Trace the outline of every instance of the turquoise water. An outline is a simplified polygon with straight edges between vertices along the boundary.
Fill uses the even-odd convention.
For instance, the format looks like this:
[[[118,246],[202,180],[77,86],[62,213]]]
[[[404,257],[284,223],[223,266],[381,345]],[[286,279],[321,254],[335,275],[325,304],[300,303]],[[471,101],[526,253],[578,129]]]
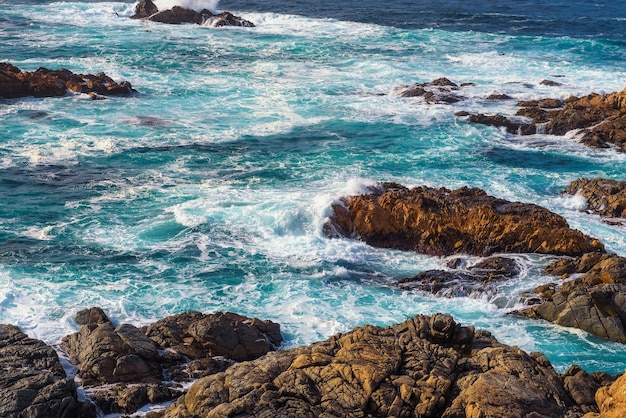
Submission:
[[[446,259],[370,247],[356,240],[327,239],[321,230],[333,202],[378,181],[394,181],[410,186],[479,187],[498,197],[540,204],[566,217],[572,226],[601,239],[610,251],[626,256],[626,233],[580,211],[581,199],[563,196],[558,192],[575,178],[595,176],[626,179],[625,155],[586,147],[569,138],[541,135],[519,138],[493,128],[468,124],[453,115],[460,110],[514,113],[516,100],[621,91],[626,85],[626,44],[615,30],[606,34],[570,31],[540,33],[536,22],[521,30],[503,26],[502,12],[469,17],[464,9],[443,18],[416,12],[400,22],[384,20],[401,14],[402,2],[387,4],[395,12],[376,20],[374,3],[350,16],[293,2],[291,10],[281,10],[281,3],[223,2],[218,5],[256,23],[257,28],[212,28],[189,25],[171,26],[131,20],[133,3],[113,2],[0,2],[0,58],[26,70],[64,67],[79,73],[105,72],[116,80],[129,80],[139,92],[135,96],[93,101],[84,96],[0,101],[0,321],[17,324],[30,335],[54,343],[78,328],[72,317],[79,308],[101,305],[115,321],[145,324],[177,312],[228,310],[281,322],[286,348],[313,342],[366,323],[387,325],[419,313],[450,312],[461,323],[490,330],[502,342],[545,353],[560,372],[576,362],[589,371],[619,372],[626,369],[626,347],[575,330],[511,317],[506,313],[519,306],[518,294],[550,280],[540,270],[553,256],[516,255],[524,267],[523,275],[486,297],[445,299],[393,290],[389,283],[424,270],[444,267]],[[453,105],[426,104],[418,98],[400,98],[394,93],[399,85],[429,81],[444,76],[458,83],[476,83],[459,91],[466,99]],[[611,21],[619,30],[622,18],[606,11],[595,22]],[[491,93],[506,93],[517,99],[497,102],[484,100]],[[539,84],[546,78],[563,83],[555,87]],[[464,27],[459,12],[471,23]],[[448,24],[428,25],[436,19]]]

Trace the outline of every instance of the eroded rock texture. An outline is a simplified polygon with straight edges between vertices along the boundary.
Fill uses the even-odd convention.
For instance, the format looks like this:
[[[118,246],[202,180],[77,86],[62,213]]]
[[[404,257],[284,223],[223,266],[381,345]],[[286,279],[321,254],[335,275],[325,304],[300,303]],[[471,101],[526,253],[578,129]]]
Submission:
[[[370,194],[349,197],[341,204],[333,205],[334,214],[324,229],[329,236],[357,237],[374,246],[404,250],[410,250],[433,255],[467,254],[485,256],[495,253],[536,253],[574,256],[593,251],[604,251],[603,245],[596,239],[591,238],[579,231],[571,229],[564,218],[541,207],[533,204],[507,201],[490,196],[480,189],[465,187],[454,191],[443,188],[437,189],[423,186],[410,189],[394,183],[383,183]]]
[[[602,216],[614,218],[626,218],[626,181],[620,181],[600,178],[592,179],[581,178],[574,181],[564,190],[566,193],[574,195],[579,194],[583,196],[587,201],[587,210]]]
[[[575,407],[560,379],[544,356],[539,354],[529,355],[518,349],[499,344],[490,334],[459,325],[448,315],[436,314],[430,317],[420,316],[386,328],[365,326],[306,347],[270,353],[256,360],[235,364],[225,371],[197,381],[190,390],[166,411],[165,417],[269,417],[284,416],[317,417],[325,416],[358,417],[368,416],[375,417],[533,417],[580,416],[580,409]]]
[[[622,376],[609,386],[604,386],[597,391],[595,397],[600,413],[591,412],[591,413],[585,415],[584,418],[621,418],[626,417],[626,374],[623,374]]]
[[[76,388],[73,380],[67,377],[62,367],[57,354],[53,349],[41,341],[28,337],[16,327],[11,325],[0,325],[0,417],[58,418],[75,418],[79,416],[79,406],[77,400]]]
[[[129,95],[135,91],[128,81],[116,82],[104,73],[94,74],[76,74],[66,69],[53,70],[42,68],[32,72],[22,71],[18,68],[8,63],[0,63],[0,98],[15,98],[31,96],[40,97],[62,96],[70,92],[91,94],[94,99],[98,95]]]
[[[626,344],[626,258],[612,254],[590,253],[574,259],[566,259],[560,260],[546,267],[546,272],[566,278],[573,273],[580,273],[580,276],[559,285],[554,285],[546,291],[543,286],[541,295],[542,303],[523,310],[520,314],[526,317],[547,320],[564,326],[578,328],[596,335]]]

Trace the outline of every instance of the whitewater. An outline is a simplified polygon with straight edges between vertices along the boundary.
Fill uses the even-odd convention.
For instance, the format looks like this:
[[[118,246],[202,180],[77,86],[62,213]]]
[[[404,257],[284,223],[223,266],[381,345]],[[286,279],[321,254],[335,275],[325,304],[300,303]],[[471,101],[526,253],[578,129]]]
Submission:
[[[26,70],[66,68],[77,73],[105,73],[117,81],[128,80],[139,93],[97,101],[78,93],[59,98],[1,100],[0,109],[0,322],[18,325],[26,334],[53,344],[79,328],[73,317],[79,309],[100,305],[116,323],[148,324],[169,315],[192,310],[205,312],[228,311],[280,322],[286,348],[311,343],[364,324],[389,325],[416,314],[451,313],[458,322],[491,331],[503,343],[545,353],[559,372],[576,362],[588,371],[621,372],[626,369],[626,347],[576,330],[538,321],[515,318],[507,313],[521,306],[520,293],[554,280],[541,269],[557,257],[528,254],[513,255],[524,268],[520,277],[500,285],[495,293],[476,297],[446,298],[394,289],[390,283],[429,269],[444,268],[450,259],[371,247],[355,239],[328,239],[322,231],[333,203],[381,181],[452,188],[476,186],[499,198],[539,204],[565,217],[571,226],[601,240],[609,251],[626,257],[626,231],[584,212],[585,199],[560,193],[576,177],[600,177],[626,180],[626,154],[589,148],[572,138],[538,134],[521,138],[492,127],[469,124],[453,114],[458,111],[515,113],[516,101],[618,91],[626,87],[626,5],[623,0],[606,5],[579,1],[550,3],[501,1],[491,9],[468,2],[439,2],[437,7],[403,1],[315,3],[268,1],[187,2],[187,6],[229,11],[255,23],[255,28],[213,28],[194,25],[167,25],[129,19],[135,10],[133,2],[0,0],[0,60]],[[432,81],[442,76],[464,86],[464,100],[454,104],[430,104],[419,98],[401,98],[396,93],[399,86]],[[508,94],[513,100],[486,100],[490,94]],[[548,78],[559,85],[540,84]]]

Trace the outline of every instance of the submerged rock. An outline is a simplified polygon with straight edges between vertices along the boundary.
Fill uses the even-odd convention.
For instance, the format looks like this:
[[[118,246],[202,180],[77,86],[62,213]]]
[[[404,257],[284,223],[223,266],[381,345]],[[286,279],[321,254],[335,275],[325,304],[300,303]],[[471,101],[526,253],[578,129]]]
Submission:
[[[404,290],[418,290],[446,297],[459,297],[476,295],[495,294],[494,286],[501,281],[519,274],[520,268],[514,259],[503,257],[490,257],[462,269],[456,268],[452,270],[428,270],[411,277],[400,280],[394,285]]]
[[[377,417],[460,417],[464,416],[507,417],[532,417],[580,416],[580,409],[574,405],[560,378],[543,355],[536,353],[529,355],[518,349],[499,344],[489,333],[458,325],[449,315],[437,314],[429,317],[420,315],[387,328],[365,326],[306,347],[270,353],[256,360],[235,364],[225,371],[202,379],[194,383],[190,390],[166,411],[165,417],[191,416],[196,417],[220,416],[257,417],[292,416],[307,417],[331,416],[354,417],[364,416]]]
[[[449,104],[459,102],[463,98],[456,93],[459,89],[458,85],[446,78],[440,78],[427,83],[418,83],[411,85],[404,85],[394,88],[393,92],[400,97],[410,98],[411,97],[421,97],[429,103]]]
[[[0,324],[0,417],[62,418],[74,418],[78,416],[80,410],[74,381],[66,376],[65,372],[54,349],[42,342],[28,337],[15,326]]]
[[[592,179],[581,178],[574,181],[563,191],[573,195],[578,194],[584,197],[587,201],[587,210],[602,216],[616,218],[626,218],[626,181],[620,181],[600,178]]]
[[[572,260],[568,259],[556,262],[546,267],[546,272],[566,278],[573,273],[579,273],[579,277],[554,287],[552,291],[540,295],[542,300],[539,304],[515,313],[525,317],[546,320],[565,326],[578,328],[598,336],[626,344],[626,258],[611,254],[589,253]]]
[[[564,218],[541,207],[533,204],[507,201],[487,195],[483,190],[465,187],[454,191],[443,188],[437,189],[423,186],[410,189],[394,183],[383,183],[370,194],[348,197],[340,204],[333,205],[333,215],[325,226],[325,233],[332,237],[357,237],[374,246],[404,250],[410,250],[433,255],[465,254],[487,256],[496,253],[534,253],[575,256],[594,251],[604,251],[603,245],[596,239],[591,238],[579,231],[571,229]]]
[[[66,69],[53,70],[41,68],[33,72],[22,71],[8,63],[0,63],[0,98],[15,98],[31,96],[40,97],[64,96],[69,91],[94,95],[106,95],[127,95],[136,92],[128,81],[118,83],[103,73],[95,74],[76,74]]]

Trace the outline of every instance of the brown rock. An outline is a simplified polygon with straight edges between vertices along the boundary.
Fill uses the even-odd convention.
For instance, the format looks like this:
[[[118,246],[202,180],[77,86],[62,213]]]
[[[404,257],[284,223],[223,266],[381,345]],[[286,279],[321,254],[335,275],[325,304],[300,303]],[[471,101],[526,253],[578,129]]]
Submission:
[[[515,122],[506,117],[497,114],[495,115],[487,115],[481,113],[477,114],[470,114],[467,118],[468,121],[475,123],[498,127],[504,127],[510,133],[520,135],[528,135],[536,133],[536,127],[534,123]]]
[[[603,245],[597,240],[571,229],[564,218],[536,205],[497,199],[476,188],[471,189],[466,187],[452,191],[444,188],[438,189],[423,187],[409,189],[396,184],[384,183],[370,194],[350,197],[344,200],[344,206],[336,205],[332,206],[336,214],[324,228],[329,236],[359,237],[372,246],[409,250],[435,255],[468,254],[486,256],[495,253],[535,253],[563,255],[578,255],[592,251],[604,251]]]
[[[135,14],[131,16],[131,19],[141,19],[146,18],[158,12],[157,6],[150,0],[142,0],[135,6]]]
[[[586,198],[588,203],[587,209],[592,212],[602,216],[618,218],[626,218],[626,181],[620,181],[600,178],[592,179],[581,178],[574,181],[564,190],[566,193],[574,195],[579,194]]]
[[[543,319],[565,326],[578,328],[596,335],[626,344],[626,258],[611,254],[590,253],[577,258],[564,268],[559,268],[565,264],[559,261],[545,270],[559,273],[566,271],[566,275],[576,272],[583,274],[574,280],[565,283],[549,295],[541,294],[544,303],[527,308],[517,313],[525,317]]]
[[[446,297],[460,297],[476,295],[495,294],[496,290],[494,284],[511,277],[519,273],[519,267],[513,259],[502,257],[489,257],[463,269],[445,270],[428,270],[411,277],[400,280],[394,285],[404,290],[419,290]]]
[[[614,383],[609,386],[602,387],[596,392],[595,399],[601,413],[590,413],[585,415],[584,418],[622,418],[626,416],[626,374],[622,374]]]
[[[446,78],[440,78],[427,83],[418,83],[411,85],[406,85],[400,86],[394,89],[395,94],[401,97],[423,97],[428,103],[449,104],[459,102],[463,98],[455,93],[459,88],[459,86]]]
[[[23,72],[8,63],[0,63],[0,98],[13,98],[30,96],[41,97],[64,96],[69,90],[80,93],[92,93],[106,95],[128,95],[135,91],[129,82],[125,81],[118,83],[103,73],[92,75],[75,74],[66,69],[52,70],[41,68],[33,72]]]
[[[59,360],[57,353],[50,347],[41,341],[29,338],[16,327],[9,325],[0,325],[0,417],[65,418],[77,418],[79,407],[77,400],[76,388],[73,379],[67,378]]]
[[[365,326],[306,347],[270,353],[256,360],[233,365],[224,372],[196,381],[190,390],[166,411],[165,417],[192,416],[196,417],[219,416],[260,417],[291,416],[309,417],[330,416],[353,417],[411,417],[549,417],[564,416],[575,407],[560,380],[545,357],[538,354],[529,355],[518,349],[499,344],[490,334],[459,325],[448,315],[436,314],[430,317],[419,316],[386,328]]]
[[[147,17],[148,20],[161,23],[174,24],[190,23],[213,27],[230,26],[252,27],[256,26],[253,23],[231,13],[227,12],[223,12],[217,15],[206,9],[199,12],[177,6],[175,6],[171,9],[157,12]]]
[[[93,307],[91,308],[82,310],[76,313],[76,320],[80,325],[97,324],[108,322],[111,322],[107,316],[101,308],[97,307]]]

